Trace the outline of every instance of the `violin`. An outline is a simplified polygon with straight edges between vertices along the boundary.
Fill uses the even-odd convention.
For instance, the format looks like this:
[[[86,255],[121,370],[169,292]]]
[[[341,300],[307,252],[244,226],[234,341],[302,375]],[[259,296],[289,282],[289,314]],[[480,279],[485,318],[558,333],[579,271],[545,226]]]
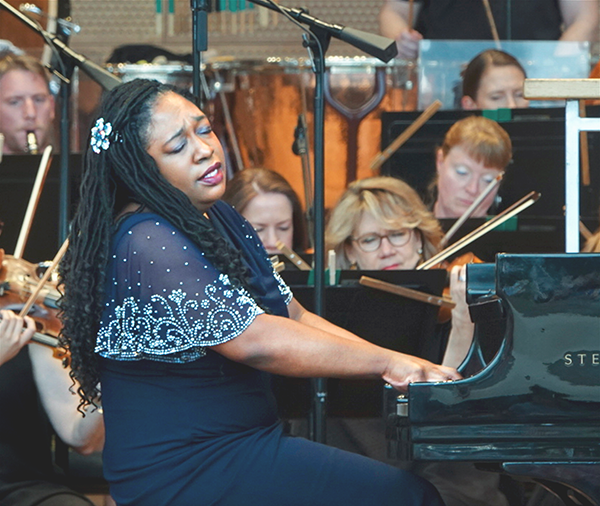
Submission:
[[[16,246],[14,256],[4,255],[4,251],[0,248],[0,308],[18,311],[20,316],[29,316],[33,318],[39,331],[34,334],[31,341],[52,347],[54,357],[61,359],[66,367],[70,361],[69,351],[60,348],[58,336],[63,326],[57,316],[58,310],[56,302],[60,296],[56,286],[56,281],[48,283],[50,277],[58,263],[64,254],[69,242],[65,241],[46,271],[40,279],[39,267],[22,259],[34,215],[51,162],[52,146],[47,146],[44,150]]]
[[[9,255],[4,255],[4,250],[0,250],[1,265],[0,270],[0,309],[5,309],[20,312],[26,307],[28,300],[34,293],[40,279],[40,271],[43,267]],[[53,348],[53,356],[63,361],[63,363],[68,363],[68,355],[65,350],[60,348],[58,338],[62,325],[57,315],[58,311],[56,303],[60,295],[56,287],[56,281],[52,281],[44,286],[34,297],[30,308],[24,312],[33,319],[38,330],[32,337],[33,342]]]

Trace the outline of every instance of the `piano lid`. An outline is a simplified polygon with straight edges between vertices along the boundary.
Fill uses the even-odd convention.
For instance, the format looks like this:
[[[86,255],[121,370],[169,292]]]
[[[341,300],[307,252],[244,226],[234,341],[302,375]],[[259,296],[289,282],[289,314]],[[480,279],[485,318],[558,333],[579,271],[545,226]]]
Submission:
[[[535,458],[544,460],[559,458],[600,460],[600,285],[600,254],[514,255],[498,254],[495,276],[495,291],[501,302],[506,319],[506,330],[498,353],[483,370],[464,380],[446,383],[416,383],[410,385],[408,394],[409,420],[414,457],[429,459],[497,460]]]

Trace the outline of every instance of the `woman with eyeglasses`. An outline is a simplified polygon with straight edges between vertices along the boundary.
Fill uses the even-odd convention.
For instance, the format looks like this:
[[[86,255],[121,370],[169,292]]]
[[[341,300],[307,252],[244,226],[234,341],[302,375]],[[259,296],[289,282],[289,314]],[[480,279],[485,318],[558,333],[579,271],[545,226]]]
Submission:
[[[331,213],[325,235],[326,248],[335,250],[338,267],[342,269],[357,268],[361,270],[412,270],[438,252],[443,233],[438,222],[419,197],[415,190],[400,179],[382,176],[363,179],[353,182],[342,196]],[[451,294],[457,305],[452,312],[453,323],[443,364],[457,367],[466,355],[472,339],[473,327],[465,300],[465,266],[451,270]]]
[[[411,270],[438,252],[443,234],[438,221],[426,207],[414,189],[400,179],[389,177],[371,177],[351,183],[330,214],[325,233],[326,248],[335,250],[338,269],[356,268],[362,270]],[[477,470],[470,463],[432,463],[418,464],[410,470],[425,477],[435,485],[448,506],[483,504],[498,506],[509,506],[506,498],[498,489],[498,475]],[[466,301],[465,266],[452,268],[450,279],[450,292],[456,306],[452,311],[452,323],[440,324],[437,330],[441,333],[449,332],[448,342],[442,364],[457,367],[463,360],[471,344],[474,328],[469,316]],[[339,420],[343,432],[358,445],[354,449],[375,458],[386,459],[379,448],[372,441],[384,440],[384,427],[381,419]]]

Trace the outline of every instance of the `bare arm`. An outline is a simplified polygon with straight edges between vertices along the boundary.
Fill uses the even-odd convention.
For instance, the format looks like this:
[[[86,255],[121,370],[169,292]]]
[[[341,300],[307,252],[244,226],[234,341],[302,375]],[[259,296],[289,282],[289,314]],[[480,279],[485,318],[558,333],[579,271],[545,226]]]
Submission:
[[[308,326],[328,332],[334,335],[359,342],[366,342],[365,340],[331,323],[325,319],[307,310],[294,298],[288,306],[290,317],[296,321]]]
[[[102,449],[104,441],[104,427],[102,414],[98,410],[94,411],[88,410],[84,418],[77,410],[79,402],[79,395],[70,392],[72,382],[69,376],[69,369],[65,369],[59,360],[52,356],[52,350],[44,346],[32,344],[29,350],[32,363],[34,379],[43,405],[54,429],[60,438],[68,445],[83,454],[88,454]],[[73,391],[77,390],[75,385]]]
[[[399,52],[398,56],[407,59],[415,59],[418,54],[418,42],[423,38],[421,34],[411,28],[415,21],[421,8],[421,4],[416,1],[413,5],[413,18],[410,24],[408,19],[410,14],[409,2],[405,0],[385,0],[385,4],[381,7],[379,15],[379,23],[380,33],[385,36],[396,40]]]
[[[443,360],[442,365],[455,368],[459,366],[466,356],[473,341],[474,329],[474,325],[470,318],[468,307],[466,300],[466,265],[453,267],[450,275],[450,290],[452,299],[456,303],[456,307],[452,311],[452,327]]]
[[[600,0],[559,0],[561,13],[565,23],[565,29],[559,40],[566,41],[599,41],[600,23],[599,15],[600,5]]]
[[[474,332],[474,325],[470,318],[466,297],[466,286],[465,279],[467,266],[453,267],[450,275],[451,297],[456,302],[456,306],[452,311],[452,327],[443,359],[442,365],[454,368],[458,367],[465,358],[472,343]],[[306,310],[300,303],[293,299],[288,308],[291,318],[301,323],[327,332],[331,334],[358,342],[367,342],[361,338],[333,324],[311,312]]]
[[[258,316],[250,326],[239,336],[225,343],[212,347],[215,351],[230,359],[265,371],[283,375],[303,377],[378,378],[383,379],[399,390],[405,390],[410,382],[425,381],[442,381],[450,379],[459,379],[460,375],[453,369],[436,365],[421,359],[402,354],[376,346],[365,341],[350,339],[286,318],[264,314]]]

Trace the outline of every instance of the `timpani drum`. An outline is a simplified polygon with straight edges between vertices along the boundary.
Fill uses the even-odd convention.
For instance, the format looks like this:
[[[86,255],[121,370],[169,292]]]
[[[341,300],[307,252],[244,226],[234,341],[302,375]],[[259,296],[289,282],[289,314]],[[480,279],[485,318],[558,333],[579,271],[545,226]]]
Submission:
[[[302,198],[304,192],[301,159],[292,152],[299,115],[304,114],[308,124],[308,137],[312,147],[313,125],[314,77],[308,59],[269,58],[261,61],[249,60],[214,61],[208,64],[207,74],[218,83],[226,98],[244,167],[266,167],[282,173]],[[380,115],[382,111],[403,110],[415,110],[417,101],[416,86],[406,86],[412,70],[399,60],[386,64],[376,59],[363,57],[327,57],[325,93],[327,104],[325,115],[325,206],[332,207],[352,180],[372,175],[369,165],[373,157],[380,151],[381,137]]]
[[[191,89],[192,79],[192,66],[180,64],[152,64],[148,63],[140,64],[127,64],[119,63],[117,64],[109,64],[106,66],[107,70],[119,77],[124,82],[130,81],[138,78],[145,79],[152,79],[181,88]]]

